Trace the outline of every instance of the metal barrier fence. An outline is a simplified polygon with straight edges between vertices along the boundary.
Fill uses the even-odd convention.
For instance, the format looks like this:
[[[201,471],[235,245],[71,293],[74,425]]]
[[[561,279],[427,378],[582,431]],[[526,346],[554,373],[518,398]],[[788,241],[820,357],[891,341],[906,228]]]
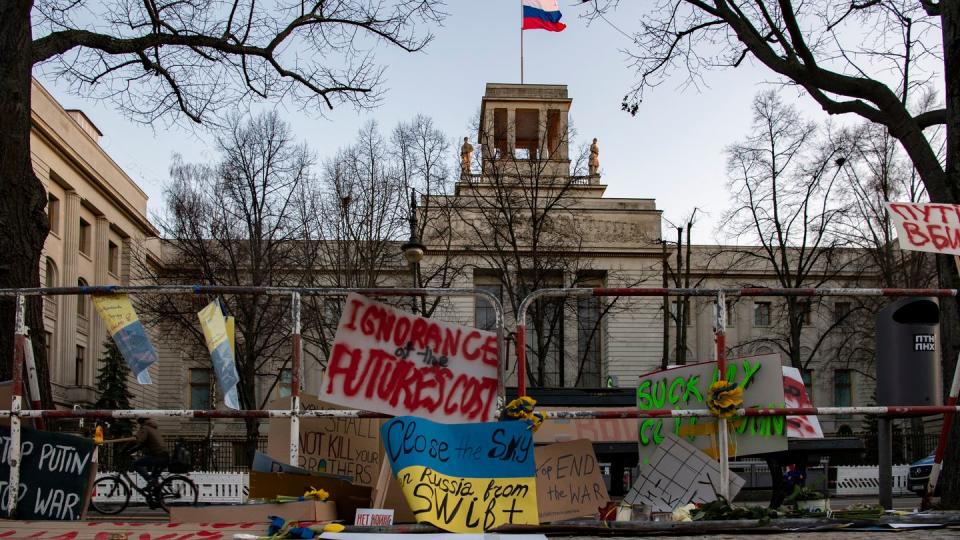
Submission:
[[[0,413],[10,417],[11,440],[9,453],[8,506],[9,517],[15,515],[20,482],[21,418],[153,418],[170,417],[193,418],[290,418],[290,462],[295,464],[298,458],[299,418],[310,417],[384,418],[390,415],[356,410],[301,410],[299,397],[302,350],[300,309],[302,295],[343,296],[353,292],[374,296],[467,296],[484,297],[495,309],[496,330],[501,358],[505,358],[503,309],[499,298],[486,291],[475,289],[396,288],[376,289],[198,286],[147,286],[141,287],[94,286],[54,288],[0,289],[0,296],[16,297],[15,346],[11,408]],[[291,298],[292,348],[291,409],[283,410],[22,410],[22,395],[27,335],[24,300],[26,296],[115,294],[246,294],[287,295]],[[795,289],[751,288],[696,289],[684,288],[576,288],[572,289],[542,289],[529,294],[519,305],[516,324],[517,348],[518,395],[526,395],[526,313],[532,303],[543,297],[632,296],[695,296],[716,298],[716,358],[720,373],[726,372],[726,347],[724,330],[726,326],[726,296],[849,296],[901,297],[914,296],[957,297],[956,289]],[[835,415],[846,414],[903,416],[945,414],[945,430],[960,407],[956,406],[956,390],[960,385],[960,362],[958,362],[949,406],[765,408],[737,409],[735,416]],[[715,417],[708,409],[687,410],[657,409],[658,410],[608,411],[586,410],[549,412],[548,418],[588,419],[682,417]],[[717,423],[720,469],[720,495],[729,498],[729,460],[727,419],[720,417]],[[500,398],[504,396],[503,361],[498,363]]]
[[[209,438],[182,438],[168,439],[166,443],[168,455],[174,456],[174,449],[179,446],[185,449],[190,454],[189,471],[229,472],[249,472],[251,468],[251,452],[246,439],[233,437],[211,437]],[[127,448],[114,445],[102,445],[98,452],[98,470],[113,472],[129,470],[133,459]],[[256,447],[256,451],[267,452],[267,437],[258,437]]]

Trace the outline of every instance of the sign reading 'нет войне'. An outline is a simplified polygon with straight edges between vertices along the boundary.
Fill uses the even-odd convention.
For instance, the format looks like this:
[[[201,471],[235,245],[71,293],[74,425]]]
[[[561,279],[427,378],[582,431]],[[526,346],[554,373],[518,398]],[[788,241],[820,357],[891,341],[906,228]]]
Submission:
[[[441,322],[407,313],[352,293],[346,300],[321,387],[320,398],[341,406],[396,415],[412,415],[443,423],[482,422],[495,419],[499,358],[496,334],[475,329]]]

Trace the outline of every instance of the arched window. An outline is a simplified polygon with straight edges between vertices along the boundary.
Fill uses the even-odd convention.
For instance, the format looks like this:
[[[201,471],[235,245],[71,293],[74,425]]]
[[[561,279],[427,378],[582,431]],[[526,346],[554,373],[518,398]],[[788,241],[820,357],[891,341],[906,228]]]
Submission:
[[[87,309],[88,299],[86,295],[77,295],[77,314],[80,316],[87,317]],[[77,284],[80,287],[84,287],[88,286],[87,281],[80,277]]]
[[[55,262],[50,258],[50,257],[46,257],[46,262],[45,281],[44,286],[49,288],[58,286],[58,274]]]

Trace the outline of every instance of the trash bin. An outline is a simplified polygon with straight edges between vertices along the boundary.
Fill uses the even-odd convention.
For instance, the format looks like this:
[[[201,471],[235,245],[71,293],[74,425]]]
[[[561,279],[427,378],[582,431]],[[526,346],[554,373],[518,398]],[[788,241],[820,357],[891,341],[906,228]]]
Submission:
[[[882,309],[876,316],[876,349],[877,403],[883,406],[942,405],[942,396],[939,341],[940,308],[934,298],[902,298]]]

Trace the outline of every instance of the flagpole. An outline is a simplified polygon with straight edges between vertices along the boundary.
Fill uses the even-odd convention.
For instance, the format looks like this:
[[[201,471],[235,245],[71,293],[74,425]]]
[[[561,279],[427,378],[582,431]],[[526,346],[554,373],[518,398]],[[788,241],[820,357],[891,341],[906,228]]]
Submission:
[[[520,1],[521,13],[520,42],[520,83],[523,84],[524,82],[524,61],[523,26],[523,5],[522,0]]]

